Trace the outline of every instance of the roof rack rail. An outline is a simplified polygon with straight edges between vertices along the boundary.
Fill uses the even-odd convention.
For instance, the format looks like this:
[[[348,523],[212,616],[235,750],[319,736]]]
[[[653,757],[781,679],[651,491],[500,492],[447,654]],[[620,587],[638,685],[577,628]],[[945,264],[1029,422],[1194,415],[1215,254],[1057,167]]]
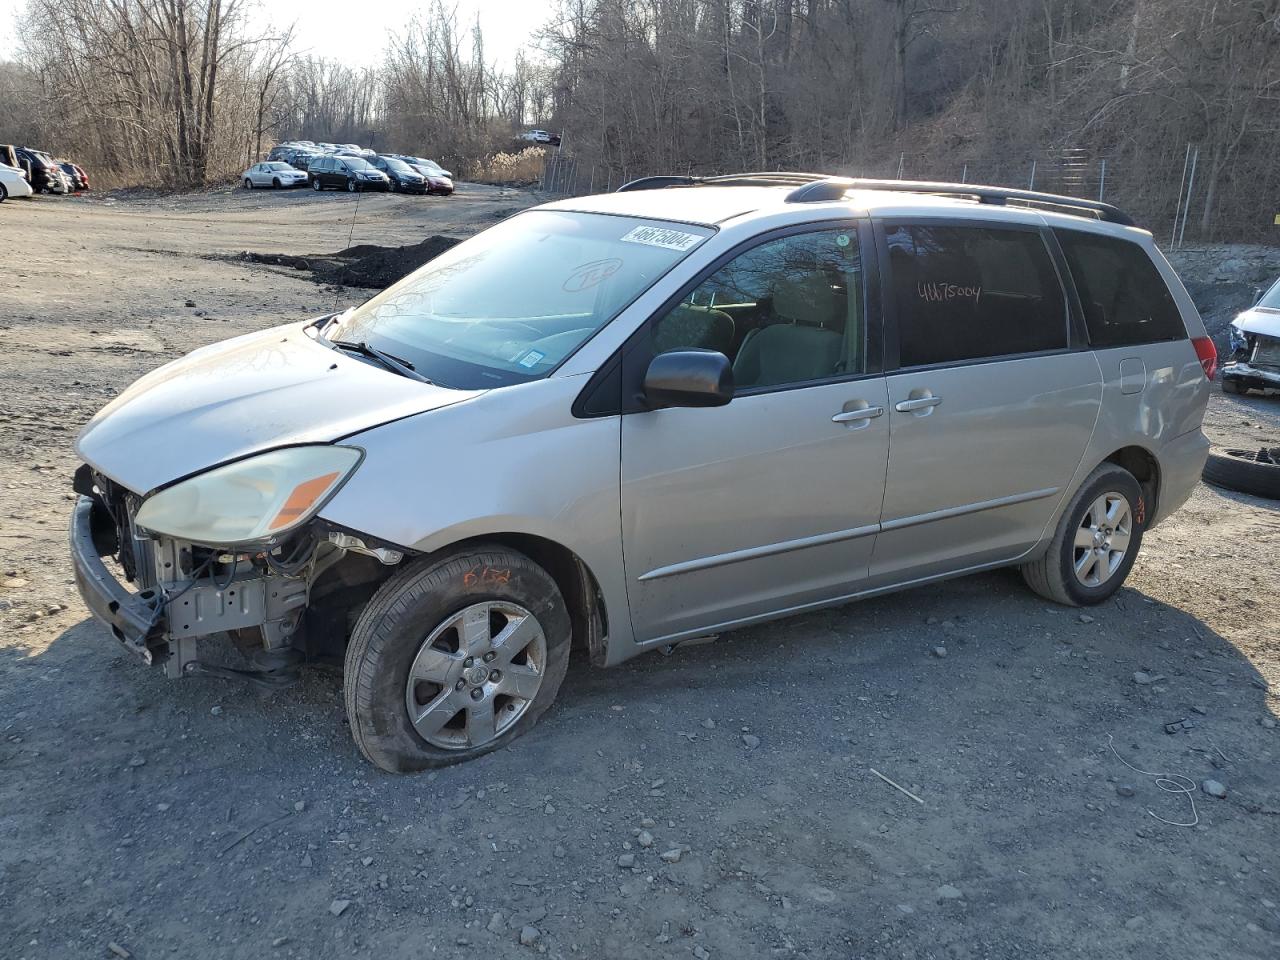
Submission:
[[[801,186],[825,179],[825,175],[801,172],[769,171],[765,172],[752,172],[707,176],[686,176],[672,175],[643,177],[621,185],[615,192],[624,192],[675,187],[690,187],[704,185],[733,186]]]
[[[851,190],[873,190],[974,198],[978,203],[1004,206],[1010,204],[1054,210],[1071,215],[1089,214],[1101,221],[1134,227],[1137,223],[1126,213],[1113,205],[1102,202],[1034,191],[973,184],[919,181],[856,179],[828,177],[806,184],[788,194],[786,200],[793,203],[830,201],[841,199]]]

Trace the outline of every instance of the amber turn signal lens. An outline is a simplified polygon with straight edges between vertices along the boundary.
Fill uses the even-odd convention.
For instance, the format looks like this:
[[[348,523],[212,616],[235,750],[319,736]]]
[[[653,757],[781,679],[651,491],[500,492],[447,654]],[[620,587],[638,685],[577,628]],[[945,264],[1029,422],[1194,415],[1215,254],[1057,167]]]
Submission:
[[[339,476],[339,472],[334,472],[302,482],[295,487],[284,504],[269,525],[268,529],[274,531],[291,524],[310,509],[313,504],[322,496]]]

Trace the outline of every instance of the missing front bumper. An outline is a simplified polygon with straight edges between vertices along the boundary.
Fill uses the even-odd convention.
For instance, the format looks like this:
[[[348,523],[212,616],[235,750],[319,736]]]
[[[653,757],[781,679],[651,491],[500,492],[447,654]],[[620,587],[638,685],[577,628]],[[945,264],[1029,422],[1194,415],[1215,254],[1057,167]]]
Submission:
[[[76,501],[70,528],[70,545],[77,587],[87,607],[125,647],[149,664],[164,664],[168,677],[191,675],[190,665],[196,663],[196,640],[201,637],[253,628],[261,631],[263,648],[268,652],[286,648],[301,619],[308,597],[307,579],[264,574],[252,565],[246,565],[245,573],[237,576],[234,567],[228,580],[220,581],[209,575],[187,580],[161,583],[152,588],[134,592],[116,579],[103,560],[101,536],[95,541],[95,511],[104,509],[95,499],[82,495]]]

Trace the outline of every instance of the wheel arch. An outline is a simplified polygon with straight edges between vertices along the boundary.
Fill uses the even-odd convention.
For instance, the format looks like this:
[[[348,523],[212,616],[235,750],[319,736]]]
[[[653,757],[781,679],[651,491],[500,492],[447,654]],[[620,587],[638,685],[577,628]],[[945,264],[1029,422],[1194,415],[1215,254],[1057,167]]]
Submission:
[[[1134,476],[1143,492],[1145,515],[1142,521],[1148,529],[1159,515],[1159,501],[1161,474],[1159,462],[1155,454],[1141,445],[1128,445],[1115,451],[1103,459],[1100,463],[1112,463],[1124,469]]]
[[[586,650],[594,666],[605,666],[609,631],[609,619],[604,596],[597,578],[588,565],[573,550],[554,540],[531,533],[497,532],[476,535],[440,546],[434,553],[455,553],[469,548],[496,544],[521,552],[546,570],[559,588],[568,608],[573,631],[572,646]]]

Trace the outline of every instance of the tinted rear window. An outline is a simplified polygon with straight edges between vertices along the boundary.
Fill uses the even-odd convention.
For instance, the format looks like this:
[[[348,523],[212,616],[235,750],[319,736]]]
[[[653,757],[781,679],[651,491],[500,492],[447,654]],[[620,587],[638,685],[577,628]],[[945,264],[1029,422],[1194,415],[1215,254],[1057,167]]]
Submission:
[[[1105,348],[1184,339],[1187,335],[1180,313],[1166,283],[1146,251],[1136,243],[1090,233],[1058,229],[1054,231],[1065,255],[1082,304],[1091,346]]]
[[[885,227],[888,242],[893,292],[897,308],[901,367],[907,367],[1063,349],[1069,344],[1065,296],[1044,242],[1037,231],[965,226],[948,227],[887,223]]]

